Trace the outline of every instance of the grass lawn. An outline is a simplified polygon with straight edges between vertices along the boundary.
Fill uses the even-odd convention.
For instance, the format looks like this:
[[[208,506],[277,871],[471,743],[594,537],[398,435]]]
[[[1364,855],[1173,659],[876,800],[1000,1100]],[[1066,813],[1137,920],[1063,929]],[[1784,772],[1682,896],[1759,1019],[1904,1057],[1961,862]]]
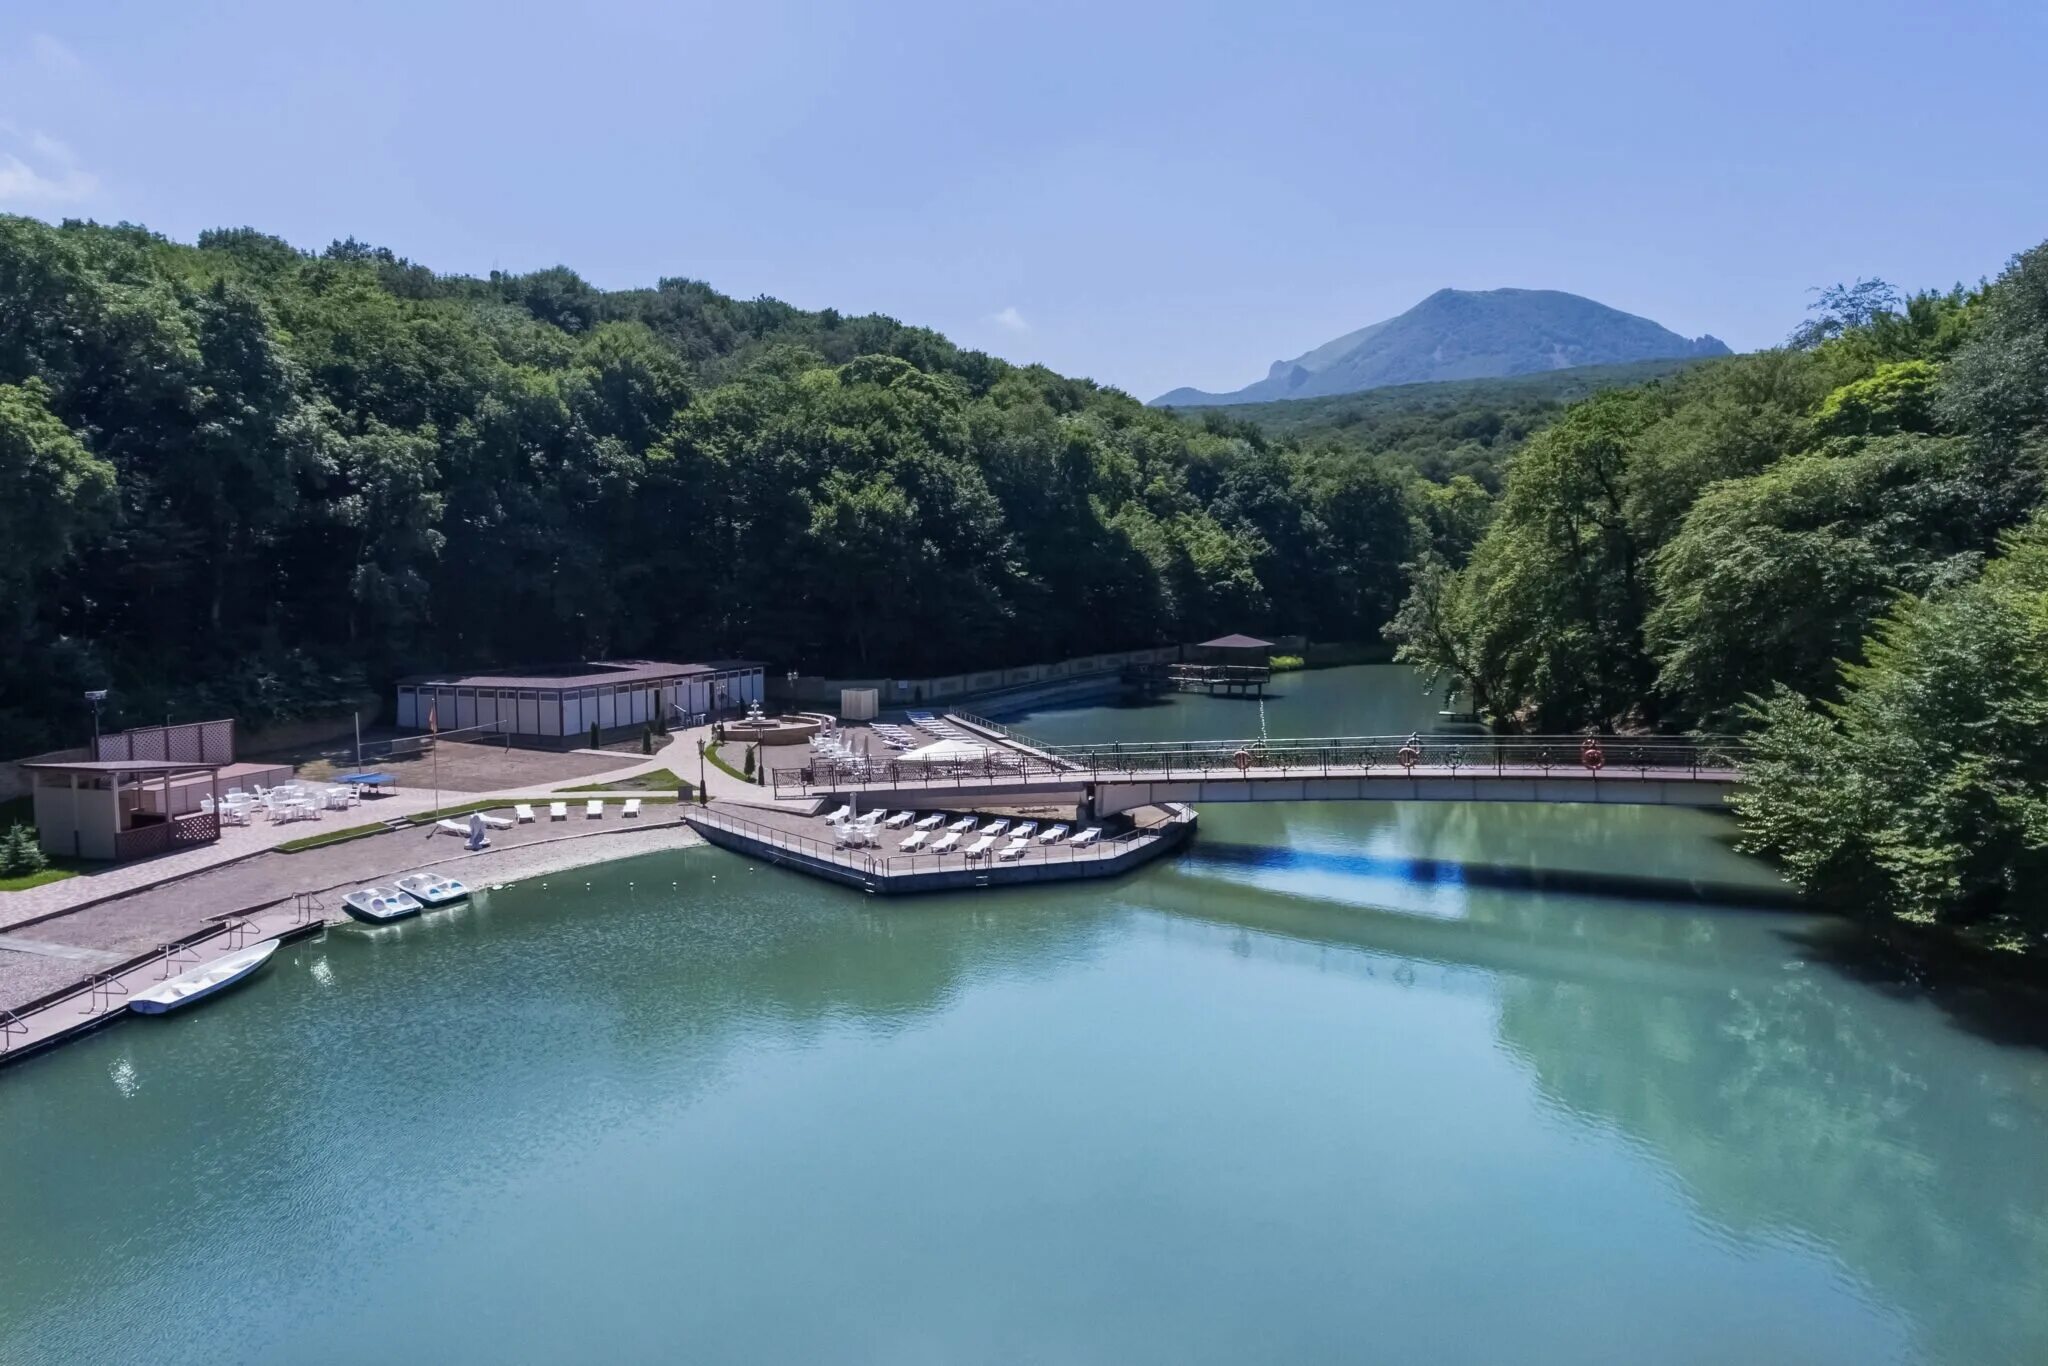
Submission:
[[[754,783],[757,779],[747,777],[741,768],[728,761],[722,754],[720,745],[707,746],[706,754],[711,764],[719,768],[730,776],[743,782]]]
[[[638,791],[668,791],[672,793],[678,788],[695,786],[664,766],[633,777],[600,783],[593,783],[556,789],[562,792]]]
[[[0,893],[26,890],[35,887],[67,879],[78,875],[79,870],[65,867],[52,866],[37,872],[10,877],[0,877]]]

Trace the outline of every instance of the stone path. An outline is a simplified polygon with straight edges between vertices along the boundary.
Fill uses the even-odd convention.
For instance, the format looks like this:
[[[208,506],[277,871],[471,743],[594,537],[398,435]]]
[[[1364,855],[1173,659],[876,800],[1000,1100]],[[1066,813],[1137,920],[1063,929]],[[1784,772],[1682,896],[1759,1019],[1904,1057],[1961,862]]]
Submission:
[[[422,814],[436,809],[433,793],[405,789],[394,796],[369,799],[346,811],[323,812],[322,821],[224,827],[219,841],[159,857],[112,865],[86,874],[18,892],[0,893],[0,932],[52,914],[196,874],[338,825],[350,826]],[[564,800],[579,803],[598,796],[612,803],[626,797],[657,795],[646,791],[568,792],[566,788],[628,779],[666,767],[694,784],[699,768],[695,741],[709,738],[709,726],[675,733],[660,751],[593,775],[566,777],[551,785],[512,787],[481,793],[442,793],[438,805],[449,806],[487,799],[504,802]],[[738,780],[706,762],[702,766],[710,797],[752,805],[777,805],[772,791]],[[801,810],[810,803],[795,800],[782,805]],[[575,819],[581,819],[580,808],[572,807]]]
[[[321,918],[337,922],[344,918],[339,892],[433,867],[480,886],[652,852],[697,846],[702,839],[675,818],[673,806],[660,807],[637,823],[608,816],[603,829],[543,822],[493,833],[493,848],[473,853],[451,836],[428,838],[417,828],[292,854],[273,852],[74,911],[36,925],[31,932],[0,932],[0,1009],[9,1009],[81,981],[99,969],[186,937],[223,919],[282,902],[288,912],[295,893],[310,892],[322,897]]]

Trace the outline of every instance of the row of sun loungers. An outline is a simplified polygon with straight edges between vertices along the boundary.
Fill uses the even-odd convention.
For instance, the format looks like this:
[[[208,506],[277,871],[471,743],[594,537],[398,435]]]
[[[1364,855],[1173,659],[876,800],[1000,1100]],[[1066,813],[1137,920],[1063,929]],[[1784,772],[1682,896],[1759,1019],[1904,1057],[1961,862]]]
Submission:
[[[514,805],[514,820],[488,816],[484,817],[485,823],[496,828],[506,828],[515,823],[531,823],[537,819],[535,807],[527,802]],[[569,801],[553,801],[548,804],[548,814],[551,821],[568,820],[570,805]],[[589,799],[584,804],[584,814],[587,819],[603,819],[605,803],[602,799]],[[622,801],[621,817],[636,818],[641,814],[642,798],[629,798]]]
[[[1053,846],[1065,840],[1070,848],[1087,848],[1100,841],[1102,830],[1092,826],[1067,839],[1071,827],[1061,822],[1040,833],[1038,821],[996,818],[983,825],[980,817],[965,814],[948,823],[944,813],[933,812],[919,818],[914,812],[875,810],[856,817],[851,807],[843,805],[826,814],[824,821],[834,828],[837,848],[880,847],[880,831],[910,829],[910,833],[897,843],[898,852],[943,855],[957,850],[970,859],[992,857],[1006,862],[1022,858],[1034,840],[1041,846]],[[999,850],[995,846],[1007,835],[1010,841]],[[972,843],[962,844],[970,834],[977,836]],[[944,834],[936,834],[943,824]]]

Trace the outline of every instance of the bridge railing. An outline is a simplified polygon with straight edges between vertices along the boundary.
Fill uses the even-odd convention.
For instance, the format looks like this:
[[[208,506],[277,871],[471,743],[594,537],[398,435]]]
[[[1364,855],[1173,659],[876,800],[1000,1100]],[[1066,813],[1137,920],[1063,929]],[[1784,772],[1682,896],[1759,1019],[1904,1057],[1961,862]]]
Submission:
[[[1032,753],[993,748],[977,758],[942,760],[818,757],[807,768],[777,771],[777,795],[873,788],[967,786],[985,784],[1199,779],[1245,776],[1349,776],[1411,773],[1418,776],[1577,777],[1682,777],[1730,780],[1740,774],[1748,749],[1735,737],[1529,736],[1418,736],[1412,735],[1236,741],[1208,740],[1035,747]]]

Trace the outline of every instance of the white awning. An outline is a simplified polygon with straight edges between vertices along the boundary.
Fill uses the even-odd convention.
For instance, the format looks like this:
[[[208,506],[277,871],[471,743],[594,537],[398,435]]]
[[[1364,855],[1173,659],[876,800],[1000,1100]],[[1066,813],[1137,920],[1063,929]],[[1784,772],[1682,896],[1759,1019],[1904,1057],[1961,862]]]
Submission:
[[[988,747],[955,739],[943,739],[896,756],[903,761],[955,761],[980,760],[988,754]]]

